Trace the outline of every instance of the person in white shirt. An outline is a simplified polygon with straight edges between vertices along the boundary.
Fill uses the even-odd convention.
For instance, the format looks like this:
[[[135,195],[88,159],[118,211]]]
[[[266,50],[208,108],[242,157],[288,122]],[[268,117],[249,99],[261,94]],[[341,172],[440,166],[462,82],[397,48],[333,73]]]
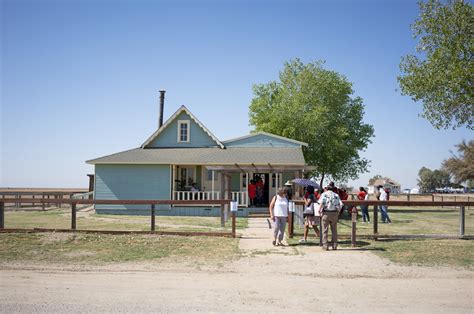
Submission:
[[[337,224],[339,212],[342,208],[343,204],[338,194],[333,192],[333,187],[329,185],[325,188],[325,192],[321,196],[319,200],[320,205],[319,210],[322,221],[323,235],[323,249],[328,251],[328,234],[329,226],[331,227],[332,241],[332,246],[333,250],[337,250]]]
[[[380,205],[381,214],[382,218],[382,223],[391,223],[391,221],[388,214],[388,206],[386,205]],[[378,186],[380,195],[379,200],[382,201],[388,201],[388,195],[386,191],[384,189],[382,185],[380,185]]]
[[[269,209],[270,216],[272,221],[274,222],[273,227],[273,239],[272,244],[275,245],[284,246],[282,242],[284,235],[286,225],[288,216],[289,203],[286,196],[287,192],[285,188],[280,188],[276,196],[274,196],[270,204]]]

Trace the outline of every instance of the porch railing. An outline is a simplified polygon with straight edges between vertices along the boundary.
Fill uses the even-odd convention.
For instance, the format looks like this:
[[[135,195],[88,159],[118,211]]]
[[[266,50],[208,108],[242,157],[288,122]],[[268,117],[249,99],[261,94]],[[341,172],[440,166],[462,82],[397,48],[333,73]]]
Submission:
[[[189,191],[173,191],[173,200],[181,200],[185,201],[192,200],[215,200],[220,199],[220,191],[199,191],[195,192]],[[237,201],[239,206],[248,206],[249,202],[247,192],[243,191],[236,191],[231,193],[231,199]]]
[[[216,200],[220,199],[220,192],[218,191],[199,191],[195,192],[189,191],[174,191],[173,194],[173,200]]]
[[[247,192],[243,191],[239,191],[241,192],[231,192],[231,199],[238,202],[238,206],[243,206],[247,207],[249,203]]]

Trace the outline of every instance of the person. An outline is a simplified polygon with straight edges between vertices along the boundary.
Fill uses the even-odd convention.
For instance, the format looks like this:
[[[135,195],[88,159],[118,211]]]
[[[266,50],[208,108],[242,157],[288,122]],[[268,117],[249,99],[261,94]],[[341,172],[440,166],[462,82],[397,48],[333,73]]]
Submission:
[[[270,217],[273,222],[273,239],[272,244],[278,246],[284,246],[282,242],[284,235],[288,215],[289,203],[286,197],[286,192],[285,188],[279,188],[277,195],[273,197],[271,202],[269,208]]]
[[[302,215],[305,219],[304,237],[298,241],[301,243],[306,243],[309,230],[310,226],[314,230],[317,237],[319,237],[319,231],[317,227],[319,223],[319,216],[316,216],[315,210],[315,206],[317,202],[317,198],[315,194],[314,186],[307,186],[307,195],[308,195],[305,199],[305,207],[312,210],[312,214],[308,212],[308,213]]]
[[[191,188],[191,192],[198,192],[199,190],[199,188],[198,188],[196,183],[192,183]]]
[[[256,205],[258,206],[263,204],[264,192],[264,185],[263,180],[259,177],[257,177],[256,182],[256,193],[257,203]]]
[[[252,179],[249,184],[248,187],[248,193],[250,201],[250,206],[255,206],[256,204],[256,189],[255,181]]]
[[[285,189],[286,187],[287,194],[287,198],[288,200],[292,200],[293,194],[292,187],[292,183],[289,179],[284,185]]]
[[[391,221],[388,214],[388,206],[386,205],[380,205],[380,207],[382,218],[382,223],[391,223]],[[379,199],[381,201],[388,201],[388,195],[381,184],[380,186],[379,184],[378,189],[380,194]]]
[[[329,225],[331,229],[332,238],[331,236],[333,250],[337,250],[337,231],[338,211],[340,211],[343,205],[344,205],[340,199],[339,195],[333,191],[333,187],[329,185],[325,188],[325,192],[321,196],[319,200],[320,205],[319,210],[323,225],[323,249],[327,251],[329,248],[328,241],[328,237]]]
[[[363,223],[370,223],[370,218],[368,210],[368,205],[362,205],[359,207],[361,207]],[[360,187],[357,196],[358,200],[367,201],[368,199],[368,194],[364,187]]]

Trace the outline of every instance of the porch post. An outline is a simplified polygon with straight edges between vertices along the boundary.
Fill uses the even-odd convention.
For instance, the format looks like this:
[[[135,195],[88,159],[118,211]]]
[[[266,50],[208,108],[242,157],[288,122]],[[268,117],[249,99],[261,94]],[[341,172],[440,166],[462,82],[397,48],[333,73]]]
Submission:
[[[226,213],[227,213],[226,217],[228,220],[230,212],[230,207],[229,203],[232,198],[231,183],[231,176],[230,174],[226,174],[226,192],[225,199],[229,200],[230,201],[226,203]]]
[[[176,181],[175,183],[176,177],[176,165],[173,165],[172,168],[172,174],[171,191],[171,199],[174,200],[176,199],[175,194],[175,189]]]
[[[211,199],[214,200],[215,198],[214,193],[215,195],[215,172],[216,171],[212,170],[212,174],[211,189],[212,193],[211,191]]]
[[[220,173],[220,191],[221,199],[224,199],[224,192],[225,186],[224,177],[225,177],[223,173]],[[221,219],[221,227],[225,227],[225,216],[224,218],[225,205],[223,204],[221,204],[221,213],[220,211]]]

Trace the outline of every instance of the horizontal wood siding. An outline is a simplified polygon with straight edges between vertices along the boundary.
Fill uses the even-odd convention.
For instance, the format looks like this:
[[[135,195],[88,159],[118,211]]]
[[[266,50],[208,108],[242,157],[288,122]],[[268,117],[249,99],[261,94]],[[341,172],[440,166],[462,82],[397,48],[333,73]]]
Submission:
[[[220,207],[172,207],[171,210],[156,210],[156,216],[191,216],[214,217],[220,217]],[[150,216],[150,209],[124,209],[120,210],[116,209],[104,208],[97,210],[97,214],[103,214],[126,215],[137,215]],[[248,217],[249,208],[239,208],[239,209],[236,215],[238,217]],[[157,218],[157,223],[159,220]],[[251,210],[256,210],[254,209],[250,209]]]
[[[166,129],[162,131],[160,135],[150,143],[147,148],[171,147],[176,148],[184,147],[182,148],[199,147],[214,147],[218,144],[197,124],[191,118],[191,117],[184,112],[181,112],[173,122],[168,125]],[[190,143],[178,143],[177,132],[178,124],[178,120],[190,120]]]
[[[96,172],[95,183],[95,199],[117,200],[134,199],[162,199],[166,200],[170,199],[170,169],[169,165],[96,165],[95,174]],[[148,209],[145,205],[95,205],[96,209],[133,210]],[[168,209],[170,205],[159,205],[156,209]]]
[[[275,138],[267,135],[260,134],[246,138],[230,142],[226,142],[225,145],[227,147],[300,147],[300,144],[295,143],[281,139]]]

